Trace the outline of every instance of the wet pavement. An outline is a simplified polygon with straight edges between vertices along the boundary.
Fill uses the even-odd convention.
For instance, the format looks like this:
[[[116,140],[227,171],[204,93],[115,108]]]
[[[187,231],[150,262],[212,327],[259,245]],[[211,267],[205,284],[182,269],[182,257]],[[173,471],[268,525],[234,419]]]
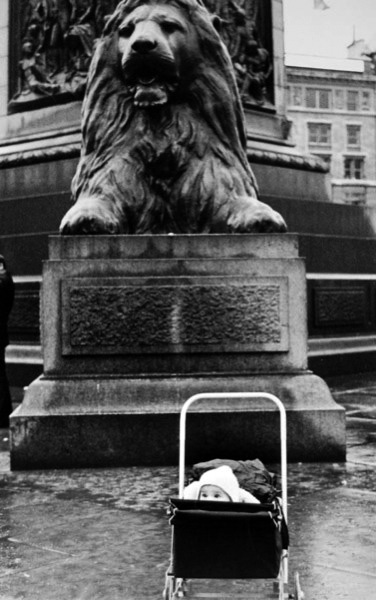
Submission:
[[[9,471],[8,430],[0,430],[0,600],[134,600],[162,598],[165,572],[169,562],[171,534],[166,513],[168,498],[177,494],[178,475],[176,467],[16,472]],[[335,398],[347,410],[347,463],[289,464],[289,486],[290,572],[299,571],[306,600],[374,600],[376,595],[376,373],[328,381]],[[240,591],[248,591],[249,582],[194,582],[209,591],[219,590],[232,599]]]

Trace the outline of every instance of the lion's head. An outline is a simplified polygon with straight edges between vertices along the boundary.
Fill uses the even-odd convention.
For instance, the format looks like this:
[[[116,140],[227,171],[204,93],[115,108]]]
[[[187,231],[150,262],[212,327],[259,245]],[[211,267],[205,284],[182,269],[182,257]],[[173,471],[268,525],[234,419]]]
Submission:
[[[237,153],[244,149],[246,138],[242,112],[231,61],[226,48],[217,30],[217,18],[211,15],[200,0],[122,0],[107,23],[93,59],[89,75],[83,114],[83,126],[84,142],[93,148],[99,144],[102,149],[110,137],[113,145],[112,123],[116,125],[117,138],[137,108],[151,108],[165,104],[189,104],[199,114],[204,116],[217,135]]]
[[[136,105],[145,107],[163,104],[173,100],[174,94],[181,93],[191,79],[197,63],[200,58],[200,52],[197,33],[185,16],[182,10],[173,5],[159,4],[157,5],[141,5],[124,18],[119,27],[119,50],[122,70],[125,82],[129,87],[133,100]]]

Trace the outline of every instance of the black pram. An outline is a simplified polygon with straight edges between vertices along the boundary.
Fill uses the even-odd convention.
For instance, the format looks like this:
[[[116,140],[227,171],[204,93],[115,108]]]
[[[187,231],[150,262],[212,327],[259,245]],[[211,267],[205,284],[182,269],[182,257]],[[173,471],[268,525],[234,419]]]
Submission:
[[[171,556],[171,563],[166,575],[166,583],[164,594],[166,600],[184,597],[221,597],[214,594],[190,595],[187,580],[198,579],[266,579],[272,581],[271,590],[256,596],[260,598],[272,598],[283,600],[290,597],[299,600],[303,598],[299,583],[299,576],[295,575],[294,595],[289,596],[287,591],[288,569],[287,561],[288,535],[285,517],[287,513],[287,500],[286,419],[285,410],[280,400],[271,394],[261,393],[240,393],[210,394],[206,393],[192,396],[182,407],[180,426],[179,489],[179,498],[170,498],[170,504],[172,533]],[[217,502],[205,500],[183,500],[185,465],[185,432],[186,412],[193,402],[202,398],[222,398],[265,398],[274,402],[280,410],[281,422],[281,476],[282,502],[277,496],[272,502],[258,504],[231,502]]]

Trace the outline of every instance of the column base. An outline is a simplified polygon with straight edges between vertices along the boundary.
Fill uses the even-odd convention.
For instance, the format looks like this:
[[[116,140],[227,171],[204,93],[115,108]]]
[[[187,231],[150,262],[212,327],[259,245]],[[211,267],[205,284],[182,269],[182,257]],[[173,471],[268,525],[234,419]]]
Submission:
[[[193,394],[204,392],[251,392],[260,391],[273,393],[283,401],[287,412],[288,461],[344,461],[346,456],[345,411],[332,398],[328,387],[322,379],[308,371],[291,374],[259,374],[250,376],[160,377],[131,378],[107,377],[72,377],[68,379],[41,377],[35,380],[26,391],[24,401],[11,416],[11,468],[15,470],[55,468],[116,467],[138,465],[175,465],[178,461],[180,407]],[[261,400],[254,401],[226,399],[197,403],[190,410],[187,420],[187,463],[218,458],[250,459],[258,457],[265,462],[279,461],[279,414],[271,403]]]

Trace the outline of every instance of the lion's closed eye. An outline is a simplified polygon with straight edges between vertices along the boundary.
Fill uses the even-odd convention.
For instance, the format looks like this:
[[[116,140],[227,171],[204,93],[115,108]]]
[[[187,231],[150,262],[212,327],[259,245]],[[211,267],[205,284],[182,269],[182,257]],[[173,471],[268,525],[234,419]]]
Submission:
[[[184,26],[180,23],[176,21],[169,20],[165,20],[160,22],[160,26],[163,32],[169,35],[170,35],[178,31],[182,32],[186,31],[185,30]]]
[[[125,24],[119,29],[119,34],[122,38],[123,37],[129,38],[133,33],[135,29],[135,27],[134,23],[130,22]]]

